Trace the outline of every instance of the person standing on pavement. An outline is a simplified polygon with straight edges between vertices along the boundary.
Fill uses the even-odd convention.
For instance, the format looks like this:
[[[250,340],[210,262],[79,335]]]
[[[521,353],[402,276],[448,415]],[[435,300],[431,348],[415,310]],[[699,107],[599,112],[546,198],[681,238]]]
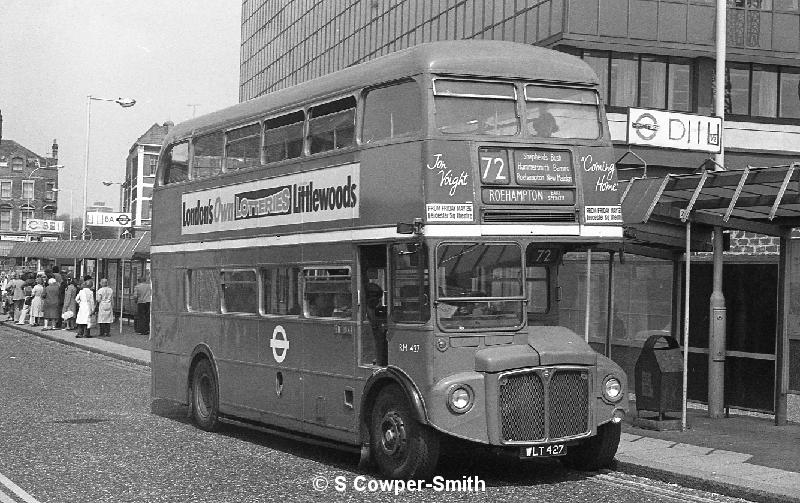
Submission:
[[[43,309],[44,287],[44,276],[37,276],[32,291],[32,299],[30,307],[30,319],[29,326],[37,326],[41,325],[42,319],[44,316]]]
[[[138,334],[149,335],[150,327],[150,305],[152,297],[152,293],[151,286],[144,276],[140,276],[137,284],[134,289],[134,299],[137,304],[137,313],[135,323],[135,332]]]
[[[75,330],[75,319],[77,308],[76,298],[78,291],[77,287],[79,283],[77,278],[68,278],[68,283],[64,293],[64,301],[62,310],[63,330]]]
[[[14,306],[13,315],[13,321],[18,322],[23,309],[26,295],[24,291],[25,281],[21,279],[17,273],[12,273],[12,279],[9,284],[9,289],[13,288],[12,293],[12,301]]]
[[[114,320],[113,301],[113,291],[108,285],[108,281],[105,277],[100,280],[100,287],[96,293],[96,300],[98,304],[97,321],[100,330],[99,337],[110,337],[110,327]]]
[[[44,292],[44,303],[43,307],[44,315],[44,326],[42,330],[52,330],[56,329],[56,323],[60,317],[61,311],[59,285],[55,278],[50,278]]]
[[[78,306],[78,311],[76,321],[78,328],[77,338],[91,338],[90,332],[91,326],[91,318],[95,311],[95,297],[92,289],[93,283],[90,281],[85,281],[76,297],[76,302]]]

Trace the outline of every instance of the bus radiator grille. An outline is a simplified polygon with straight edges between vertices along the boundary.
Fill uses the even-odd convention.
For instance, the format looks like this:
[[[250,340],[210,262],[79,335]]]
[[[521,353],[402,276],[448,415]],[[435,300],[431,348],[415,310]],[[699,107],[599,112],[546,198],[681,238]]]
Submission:
[[[589,430],[589,407],[588,403],[589,387],[589,372],[582,370],[566,370],[538,369],[531,372],[507,375],[501,379],[499,394],[502,433],[503,441],[508,442],[538,441],[562,439],[586,434]]]
[[[502,210],[484,210],[482,214],[482,223],[519,223],[576,222],[576,215],[574,211],[565,212],[551,211],[524,211]]]

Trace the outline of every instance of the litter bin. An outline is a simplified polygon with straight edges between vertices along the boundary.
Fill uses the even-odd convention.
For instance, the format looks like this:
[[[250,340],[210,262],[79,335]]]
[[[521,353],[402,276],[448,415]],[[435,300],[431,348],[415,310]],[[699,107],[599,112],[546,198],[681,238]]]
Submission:
[[[664,415],[669,412],[680,412],[682,408],[682,382],[683,360],[677,339],[669,335],[657,334],[649,337],[645,342],[635,366],[635,386],[637,417],[640,410],[658,412],[660,421],[664,419]],[[658,340],[663,338],[667,344],[662,347],[656,347]]]

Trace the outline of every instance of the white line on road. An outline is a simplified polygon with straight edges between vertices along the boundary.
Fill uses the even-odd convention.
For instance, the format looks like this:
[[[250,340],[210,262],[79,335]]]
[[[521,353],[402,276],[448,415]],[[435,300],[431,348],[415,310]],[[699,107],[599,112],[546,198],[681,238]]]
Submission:
[[[0,492],[0,503],[16,503],[14,499],[13,499],[2,491],[1,489]]]
[[[9,489],[20,498],[27,503],[41,503],[34,498],[29,494],[15,484],[1,473],[0,474],[0,481],[3,485]],[[8,503],[3,501],[2,503]]]

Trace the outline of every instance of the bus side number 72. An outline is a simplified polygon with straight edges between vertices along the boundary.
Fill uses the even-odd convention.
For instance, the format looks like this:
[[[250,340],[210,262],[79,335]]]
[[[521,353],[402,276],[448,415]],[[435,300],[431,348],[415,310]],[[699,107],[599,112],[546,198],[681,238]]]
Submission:
[[[509,184],[509,170],[507,160],[507,155],[505,151],[492,151],[481,149],[480,153],[481,171],[481,179],[483,183],[500,184]]]

